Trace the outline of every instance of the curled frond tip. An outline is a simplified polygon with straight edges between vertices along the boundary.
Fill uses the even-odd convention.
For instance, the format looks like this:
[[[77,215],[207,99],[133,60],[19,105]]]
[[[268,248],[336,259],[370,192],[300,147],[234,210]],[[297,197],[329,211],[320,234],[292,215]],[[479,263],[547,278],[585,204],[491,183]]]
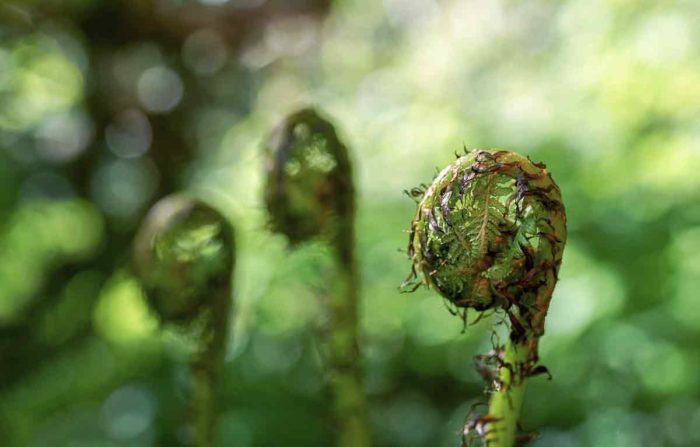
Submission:
[[[154,205],[142,224],[135,239],[133,261],[135,271],[143,283],[150,306],[166,321],[192,320],[218,290],[228,286],[233,264],[233,233],[227,220],[218,212],[208,205],[198,200],[180,195],[173,195],[163,199]]]
[[[428,285],[457,307],[484,310],[501,308],[507,311],[512,323],[534,331],[537,336],[543,332],[543,322],[556,280],[566,238],[566,216],[559,189],[544,166],[514,152],[499,150],[473,150],[458,158],[439,173],[429,187],[410,190],[411,197],[421,196],[410,230],[408,253],[412,261],[412,274],[406,286]],[[515,306],[522,321],[516,321],[510,311]]]
[[[334,229],[335,222],[352,214],[353,198],[352,175],[347,148],[340,140],[332,124],[313,109],[307,108],[290,115],[274,130],[266,145],[266,182],[264,196],[273,230],[285,234],[292,244],[305,241]]]

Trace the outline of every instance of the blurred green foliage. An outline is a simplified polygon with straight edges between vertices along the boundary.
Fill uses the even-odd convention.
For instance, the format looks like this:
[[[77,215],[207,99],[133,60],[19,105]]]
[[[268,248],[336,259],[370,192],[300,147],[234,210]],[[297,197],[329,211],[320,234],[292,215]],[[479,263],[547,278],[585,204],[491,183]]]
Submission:
[[[523,422],[543,435],[533,446],[694,446],[700,444],[700,350],[700,175],[700,4],[695,0],[660,1],[598,0],[536,1],[492,0],[294,0],[182,0],[144,1],[50,0],[3,2],[0,6],[0,442],[4,446],[174,446],[183,442],[179,421],[188,376],[181,334],[160,329],[127,265],[135,226],[156,199],[181,187],[214,203],[234,220],[239,231],[235,318],[227,359],[219,437],[225,446],[327,446],[330,439],[322,368],[313,339],[317,289],[325,279],[317,273],[329,256],[319,245],[289,253],[282,238],[268,233],[262,203],[262,139],[279,119],[302,104],[316,103],[334,117],[353,155],[358,192],[358,251],[362,276],[362,320],[369,399],[378,446],[455,446],[468,409],[484,388],[470,358],[489,346],[489,321],[468,328],[466,334],[433,293],[399,294],[397,288],[409,268],[403,251],[415,205],[400,192],[429,179],[463,147],[503,147],[545,161],[562,191],[569,219],[569,239],[540,354],[555,380],[535,379],[527,390]]]

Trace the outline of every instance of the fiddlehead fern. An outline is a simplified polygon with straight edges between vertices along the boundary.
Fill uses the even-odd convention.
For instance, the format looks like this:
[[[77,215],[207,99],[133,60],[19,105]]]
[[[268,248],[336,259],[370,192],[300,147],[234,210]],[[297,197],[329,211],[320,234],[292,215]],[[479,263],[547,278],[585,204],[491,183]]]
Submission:
[[[354,251],[354,225],[355,203],[352,173],[347,149],[339,139],[332,124],[310,109],[305,109],[288,116],[271,135],[267,148],[265,200],[273,230],[284,234],[293,245],[319,237],[328,241],[332,248],[335,267],[328,280],[328,297],[323,301],[329,328],[324,333],[329,383],[333,398],[336,445],[343,447],[362,447],[370,445],[370,432],[368,426],[366,402],[358,343],[357,291],[358,275]]]
[[[197,347],[190,364],[191,383],[189,409],[192,438],[189,444],[198,447],[208,447],[213,445],[216,420],[216,395],[222,369],[228,332],[232,287],[232,272],[234,265],[234,240],[232,228],[224,217],[214,209],[198,200],[177,195],[164,198],[153,207],[144,221],[135,239],[134,250],[134,268],[142,282],[149,303],[164,322],[179,325],[195,333]]]
[[[461,157],[440,172],[429,187],[413,190],[410,195],[421,198],[411,227],[408,253],[412,261],[412,272],[404,286],[410,290],[424,284],[440,293],[466,321],[467,309],[479,311],[499,310],[506,314],[510,329],[509,342],[504,346],[495,346],[490,354],[477,357],[491,383],[492,392],[487,415],[473,418],[465,427],[465,444],[474,433],[487,446],[510,447],[517,442],[517,425],[523,394],[523,380],[530,376],[547,370],[538,364],[538,340],[543,335],[545,318],[556,282],[566,238],[566,216],[559,189],[544,166],[516,153],[498,150],[474,150]]]

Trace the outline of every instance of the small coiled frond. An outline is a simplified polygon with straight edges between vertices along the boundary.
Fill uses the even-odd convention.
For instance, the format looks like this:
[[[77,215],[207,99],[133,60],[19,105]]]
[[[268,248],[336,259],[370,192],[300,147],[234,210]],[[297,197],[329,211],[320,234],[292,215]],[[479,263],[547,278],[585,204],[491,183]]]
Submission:
[[[187,321],[196,317],[201,309],[216,295],[213,291],[226,287],[230,281],[233,264],[234,242],[232,230],[228,222],[220,213],[201,201],[180,195],[174,195],[164,198],[155,204],[143,222],[135,239],[133,262],[136,273],[142,281],[150,305],[164,321]]]
[[[354,196],[351,167],[346,146],[341,142],[332,124],[313,109],[307,108],[290,115],[274,130],[266,146],[266,181],[264,197],[270,217],[270,224],[273,230],[286,235],[293,245],[320,235],[338,231],[337,222],[352,217]]]

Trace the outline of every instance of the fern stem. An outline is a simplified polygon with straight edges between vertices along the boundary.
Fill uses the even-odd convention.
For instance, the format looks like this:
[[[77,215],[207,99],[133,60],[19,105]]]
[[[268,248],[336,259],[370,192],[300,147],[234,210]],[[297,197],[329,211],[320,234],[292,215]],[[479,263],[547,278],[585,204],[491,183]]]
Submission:
[[[505,346],[503,357],[503,364],[498,369],[497,387],[492,392],[489,403],[488,417],[491,421],[485,436],[486,446],[491,447],[509,447],[514,446],[518,429],[518,423],[523,400],[525,383],[519,373],[527,362],[528,350],[525,344],[509,341]]]
[[[194,355],[190,364],[192,385],[189,408],[192,431],[192,447],[210,447],[215,445],[216,433],[216,424],[218,409],[218,390],[220,385],[224,362],[225,352],[229,331],[230,299],[231,287],[213,292],[211,309],[205,317],[204,335],[200,341],[199,352]]]
[[[331,288],[327,309],[330,329],[327,334],[329,384],[333,397],[333,415],[336,432],[336,446],[341,447],[366,447],[371,445],[366,396],[364,386],[362,364],[359,347],[358,298],[358,279],[357,266],[354,250],[354,219],[352,214],[341,217],[340,227],[334,242],[335,271],[331,280]]]

